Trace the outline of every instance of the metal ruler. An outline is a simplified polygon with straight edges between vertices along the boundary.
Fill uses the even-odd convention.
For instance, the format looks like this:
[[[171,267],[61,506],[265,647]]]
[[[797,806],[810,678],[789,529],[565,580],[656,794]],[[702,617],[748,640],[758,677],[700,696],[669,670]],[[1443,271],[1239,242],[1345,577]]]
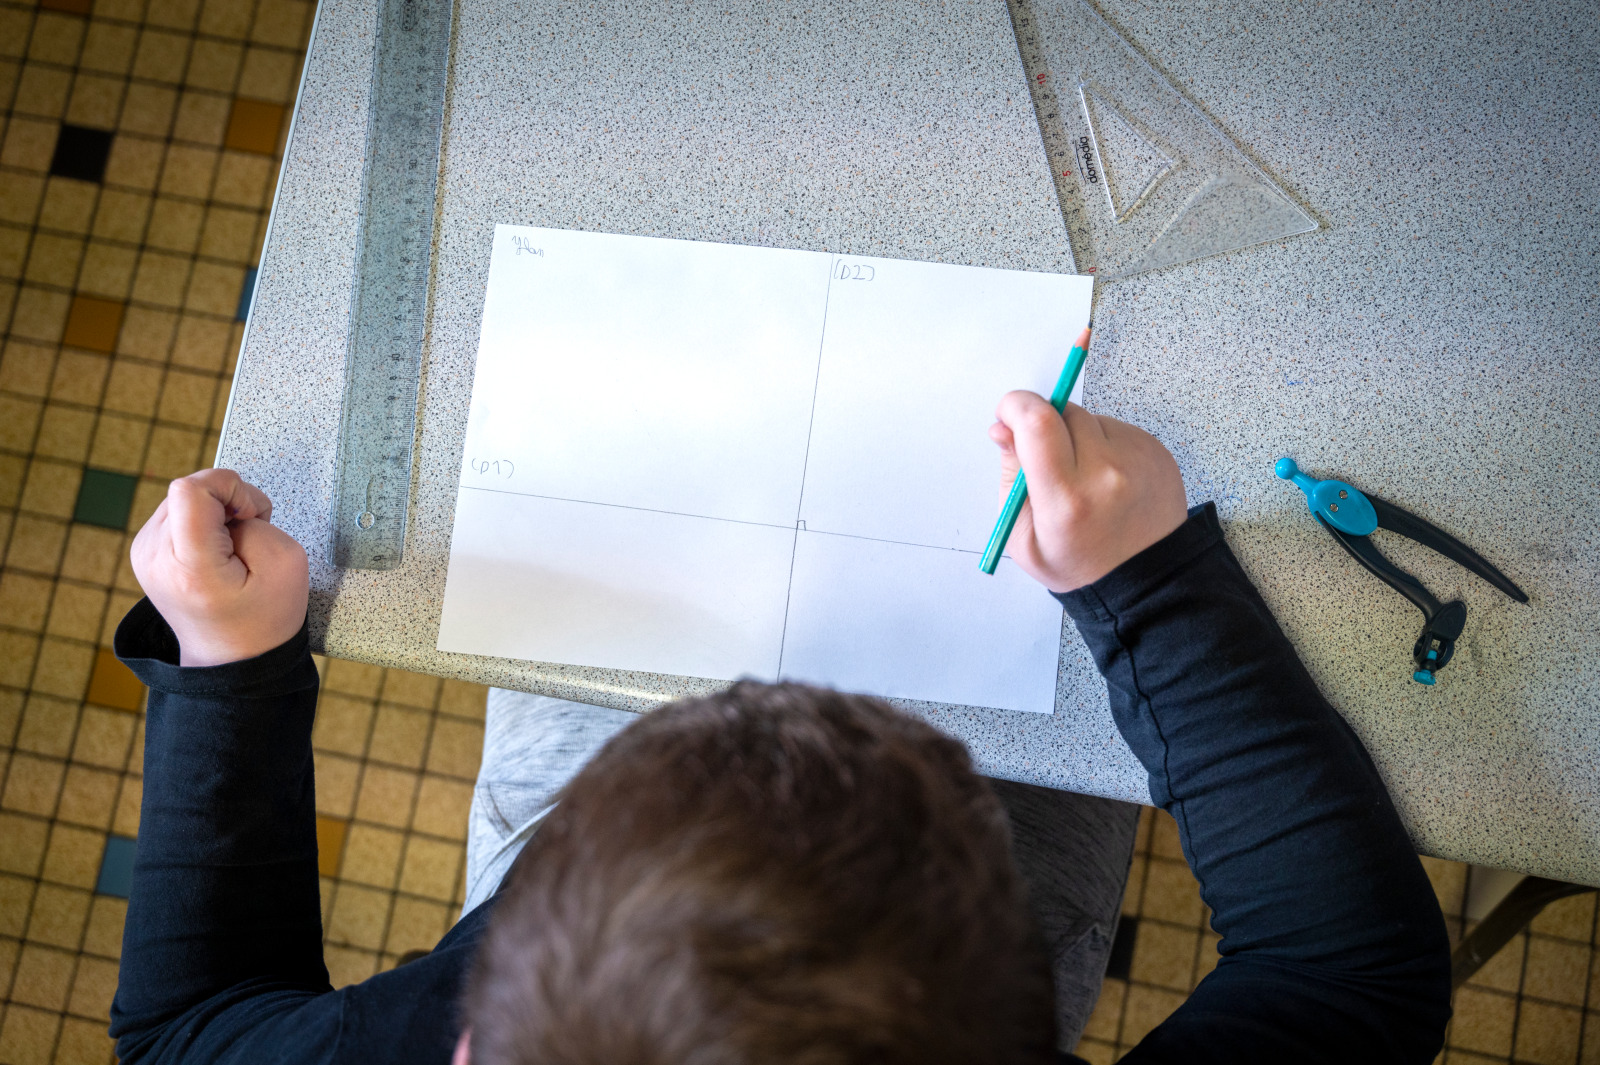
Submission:
[[[1047,67],[1036,14],[1031,0],[1007,0],[1019,51],[1065,224],[1076,269],[1080,273],[1096,273],[1096,254],[1089,236],[1090,229],[1076,173],[1077,159],[1056,92],[1056,74]],[[1069,99],[1067,106],[1075,109],[1076,102]]]
[[[341,419],[332,547],[337,567],[382,570],[398,567],[403,557],[411,483],[416,416],[431,269],[431,257],[452,24],[453,0],[380,0],[361,199],[361,240],[358,248]]]

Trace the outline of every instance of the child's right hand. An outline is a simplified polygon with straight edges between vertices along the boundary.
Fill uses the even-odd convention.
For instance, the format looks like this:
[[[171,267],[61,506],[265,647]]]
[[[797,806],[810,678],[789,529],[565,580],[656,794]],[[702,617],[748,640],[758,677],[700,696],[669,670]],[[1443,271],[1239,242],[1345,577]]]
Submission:
[[[1187,517],[1185,490],[1176,461],[1161,443],[1143,430],[1112,418],[1092,414],[1072,403],[1060,414],[1046,400],[1031,392],[1015,391],[1002,398],[989,437],[1002,448],[1002,504],[1008,494],[1019,464],[1027,477],[1028,496],[1008,543],[1009,554],[1028,574],[1054,592],[1068,591],[1095,581],[1178,528]]]
[[[270,524],[272,504],[266,495],[228,469],[207,469],[172,482],[166,499],[139,532],[131,548],[133,568],[141,587],[178,636],[182,666],[207,666],[248,659],[275,648],[297,634],[305,619],[308,601],[308,562],[303,548],[289,535]]]

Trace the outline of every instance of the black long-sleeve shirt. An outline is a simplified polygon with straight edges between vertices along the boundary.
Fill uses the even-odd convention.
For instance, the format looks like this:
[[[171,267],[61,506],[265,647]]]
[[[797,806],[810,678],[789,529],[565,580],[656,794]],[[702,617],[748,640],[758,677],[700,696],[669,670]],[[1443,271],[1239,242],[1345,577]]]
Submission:
[[[1213,509],[1197,508],[1179,530],[1087,588],[1060,596],[1107,678],[1116,723],[1150,774],[1152,798],[1171,812],[1222,941],[1218,968],[1124,1061],[1301,1061],[1430,1062],[1441,1043],[1450,994],[1447,939],[1437,902],[1369,756],[1316,688],[1223,540]],[[150,688],[146,732],[145,795],[112,1029],[122,1062],[447,1062],[461,1027],[455,1004],[493,901],[468,914],[425,959],[334,992],[323,967],[310,738],[318,684],[305,633],[253,660],[212,667],[179,669],[177,641],[159,614],[144,600],[124,618],[115,650]]]
[[[1170,536],[1088,587],[1058,596],[1083,635],[1108,685],[1113,716],[1125,740],[1148,771],[1152,802],[1171,813],[1220,940],[1220,961],[1177,1011],[1122,1060],[1128,1063],[1226,1061],[1431,1062],[1441,1047],[1450,1009],[1449,945],[1440,907],[1373,762],[1351,729],[1323,697],[1225,542],[1213,507],[1207,503]]]

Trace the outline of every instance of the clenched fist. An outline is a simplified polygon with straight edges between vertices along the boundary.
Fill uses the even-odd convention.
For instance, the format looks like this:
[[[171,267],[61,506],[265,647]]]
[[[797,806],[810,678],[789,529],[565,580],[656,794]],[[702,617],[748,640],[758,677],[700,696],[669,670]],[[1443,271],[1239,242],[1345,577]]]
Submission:
[[[282,644],[298,632],[305,619],[308,600],[308,566],[305,551],[292,537],[270,524],[272,504],[268,497],[231,470],[209,468],[172,482],[166,499],[141,529],[130,549],[134,572],[145,593],[177,635],[182,666],[208,666],[252,658]]]

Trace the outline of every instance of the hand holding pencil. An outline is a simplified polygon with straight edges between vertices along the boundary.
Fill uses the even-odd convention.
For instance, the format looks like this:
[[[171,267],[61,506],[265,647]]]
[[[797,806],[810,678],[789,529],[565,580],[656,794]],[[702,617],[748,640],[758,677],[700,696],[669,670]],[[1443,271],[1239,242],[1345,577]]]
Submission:
[[[1161,443],[1142,429],[1069,403],[1061,411],[1035,392],[1015,391],[1002,397],[989,435],[1002,451],[1001,500],[1009,501],[1020,471],[1026,471],[1026,497],[1017,508],[1014,526],[1001,544],[1024,571],[1052,591],[1067,591],[1093,582],[1175,530],[1186,518],[1185,491],[1176,461]]]
[[[980,561],[980,570],[987,575],[993,575],[1027,498],[1027,483],[1025,474],[1017,473],[1014,477],[998,518]],[[1083,370],[1092,333],[1092,322],[1087,324],[1072,347],[1050,398],[1050,404],[1058,412],[1064,412]]]

